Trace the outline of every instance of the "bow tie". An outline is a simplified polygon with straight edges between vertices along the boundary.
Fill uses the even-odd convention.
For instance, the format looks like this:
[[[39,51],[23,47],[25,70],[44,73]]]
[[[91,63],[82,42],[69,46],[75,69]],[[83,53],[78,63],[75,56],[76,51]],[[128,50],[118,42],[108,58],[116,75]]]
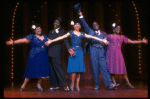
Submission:
[[[101,34],[99,30],[94,32],[96,32],[96,34],[100,35]]]

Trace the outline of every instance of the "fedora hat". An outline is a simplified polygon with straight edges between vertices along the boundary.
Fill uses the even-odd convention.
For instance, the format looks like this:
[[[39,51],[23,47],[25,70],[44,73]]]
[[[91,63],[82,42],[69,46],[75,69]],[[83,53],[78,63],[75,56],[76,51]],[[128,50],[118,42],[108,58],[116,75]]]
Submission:
[[[82,11],[81,10],[81,4],[80,3],[76,3],[78,4],[74,5],[74,10],[78,12]]]

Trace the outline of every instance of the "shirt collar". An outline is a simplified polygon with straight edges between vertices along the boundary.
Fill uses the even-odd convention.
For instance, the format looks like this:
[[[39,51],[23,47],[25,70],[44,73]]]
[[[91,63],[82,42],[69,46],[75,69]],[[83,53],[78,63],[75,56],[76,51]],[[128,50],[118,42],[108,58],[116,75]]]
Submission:
[[[59,28],[55,29],[55,32],[58,33],[59,33]]]

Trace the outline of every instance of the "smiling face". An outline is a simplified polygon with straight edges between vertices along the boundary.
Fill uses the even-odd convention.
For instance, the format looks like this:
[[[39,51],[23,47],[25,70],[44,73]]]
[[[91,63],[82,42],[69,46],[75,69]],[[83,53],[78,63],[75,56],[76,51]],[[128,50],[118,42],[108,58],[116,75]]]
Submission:
[[[119,24],[114,30],[114,33],[119,34],[121,32],[121,28]]]
[[[42,31],[41,27],[37,27],[35,30],[35,32],[37,35],[41,35]]]
[[[93,24],[93,28],[95,31],[99,30],[99,26],[97,22],[93,22],[92,26]]]
[[[80,23],[75,23],[74,28],[75,30],[79,31],[81,27]]]
[[[60,28],[60,21],[59,20],[55,20],[54,23],[54,29]]]

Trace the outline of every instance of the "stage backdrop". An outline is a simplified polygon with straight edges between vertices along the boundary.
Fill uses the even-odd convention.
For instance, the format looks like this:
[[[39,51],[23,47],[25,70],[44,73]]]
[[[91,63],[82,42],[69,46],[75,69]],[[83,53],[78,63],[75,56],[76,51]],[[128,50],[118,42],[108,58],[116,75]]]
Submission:
[[[73,11],[73,6],[79,2],[19,2],[18,8],[16,12],[14,30],[14,39],[17,39],[22,38],[31,33],[30,27],[31,23],[37,23],[41,24],[42,28],[43,34],[48,35],[48,32],[53,29],[53,23],[56,18],[61,17],[65,20],[65,21],[62,27],[67,31],[68,31],[74,28],[70,25],[70,21],[75,18],[79,17],[77,13]],[[122,32],[124,35],[131,39],[136,40],[138,39],[136,15],[135,12],[132,2],[80,2],[81,4],[81,9],[86,20],[90,27],[92,27],[92,23],[93,21],[97,21],[98,22],[100,26],[100,30],[104,30],[107,34],[111,34],[112,32],[111,24],[114,22],[117,22],[121,24]],[[142,57],[143,59],[141,60],[142,66],[142,74],[139,73],[139,67],[138,60],[139,62],[138,53],[138,44],[136,45],[127,44],[127,45],[123,44],[122,48],[122,52],[125,60],[127,71],[130,80],[131,79],[147,79],[148,50],[148,46],[142,45]],[[24,72],[26,67],[28,55],[30,48],[29,44],[22,44],[20,45],[15,45],[14,54],[14,79],[18,80],[23,79]],[[85,65],[86,67],[86,72],[82,74],[81,75],[81,80],[87,80],[94,81],[92,70],[92,68],[90,62],[89,54],[84,54]],[[11,21],[13,13],[12,13],[15,7],[16,3],[12,3],[11,5],[10,3],[6,6],[5,7],[9,10],[5,12],[5,19],[10,19],[6,21],[8,21],[10,29],[8,29],[7,35],[8,36],[7,39],[5,34],[6,41],[10,37],[11,29]],[[146,36],[148,37],[146,29],[146,20],[144,14],[142,17],[142,12],[146,10],[139,5],[141,4],[138,4],[139,8],[138,7],[141,23],[141,27],[142,37]],[[69,55],[64,45],[63,46],[63,56],[62,61],[66,76],[67,79],[71,79],[70,78],[69,74],[65,71],[67,71],[68,55]],[[11,70],[8,69],[10,65],[11,63],[5,61],[5,64],[9,66],[5,68],[5,74],[6,78],[4,79],[9,79]],[[9,52],[10,47],[6,46],[8,47],[5,47],[6,51]],[[83,43],[83,50],[86,40],[84,38]],[[121,79],[122,77],[120,76],[116,76],[116,78]],[[7,60],[11,60],[10,56]],[[84,31],[82,27],[81,31]],[[102,78],[100,74],[101,80]],[[6,22],[5,25],[7,25]]]

